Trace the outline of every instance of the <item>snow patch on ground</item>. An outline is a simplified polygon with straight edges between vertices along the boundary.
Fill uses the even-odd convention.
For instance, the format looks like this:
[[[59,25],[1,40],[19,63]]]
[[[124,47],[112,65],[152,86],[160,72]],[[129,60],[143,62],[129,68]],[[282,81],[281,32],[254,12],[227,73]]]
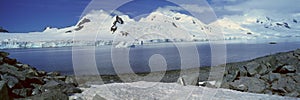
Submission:
[[[218,100],[285,100],[296,99],[298,98],[294,98],[278,96],[274,95],[258,94],[242,92],[226,89],[217,88],[212,88],[192,86],[184,86],[174,83],[168,83],[150,82],[138,81],[140,82],[126,83],[117,83],[101,85],[93,85],[89,88],[82,88],[83,90],[84,91],[80,94],[76,94],[72,96],[69,97],[74,98],[81,98],[87,100],[93,100],[93,98],[104,98],[108,100],[117,100],[121,99],[126,100],[154,100],[158,99],[175,100],[211,100],[209,99]]]

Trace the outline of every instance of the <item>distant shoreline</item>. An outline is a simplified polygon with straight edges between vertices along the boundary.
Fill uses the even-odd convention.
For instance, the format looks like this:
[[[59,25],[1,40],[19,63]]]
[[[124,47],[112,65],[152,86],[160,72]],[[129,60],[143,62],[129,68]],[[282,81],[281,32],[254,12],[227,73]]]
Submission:
[[[83,47],[97,47],[108,46],[115,47],[119,45],[117,44],[112,44],[114,40],[105,40],[85,41],[81,41],[82,43],[80,44],[75,44],[80,41],[64,40],[38,41],[37,40],[37,44],[41,46],[31,47],[26,47],[25,44],[35,44],[35,42],[29,41],[14,41],[16,40],[8,41],[1,41],[0,39],[0,50],[4,50],[23,49],[34,49],[53,48],[64,48]],[[255,39],[246,39],[226,40],[208,40],[188,41],[165,41],[165,39],[157,39],[157,40],[162,42],[157,42],[152,40],[148,40],[148,41],[154,41],[152,42],[149,42],[141,44],[137,43],[130,44],[124,46],[118,47],[116,48],[131,48],[147,46],[155,46],[166,45],[166,46],[174,44],[208,44],[225,44],[223,45],[230,44],[272,44],[285,43],[289,43],[300,42],[299,39],[300,37],[293,37],[297,39],[295,40],[290,40],[285,38],[271,39],[273,38],[265,39],[259,39],[261,38]],[[51,44],[56,44],[56,42],[69,43],[73,43],[74,41],[74,44],[60,45],[48,45]],[[6,43],[13,44],[11,45],[13,46],[8,46],[4,43]],[[13,45],[14,44],[18,44],[17,45]],[[126,43],[128,42],[123,42]]]

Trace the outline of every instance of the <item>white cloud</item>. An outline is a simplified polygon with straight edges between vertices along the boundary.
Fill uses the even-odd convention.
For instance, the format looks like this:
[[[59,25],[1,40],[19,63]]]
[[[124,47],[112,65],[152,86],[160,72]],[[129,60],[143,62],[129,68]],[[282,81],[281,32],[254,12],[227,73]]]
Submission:
[[[195,5],[187,4],[182,4],[184,5],[180,5],[187,10],[187,11],[195,13],[203,13],[210,12],[213,10],[208,6],[201,6],[194,4]]]
[[[111,10],[112,14],[120,15],[124,15],[124,13],[117,10],[113,10],[112,12]]]
[[[237,14],[244,15],[263,16],[280,16],[278,17],[288,16],[296,13],[300,11],[300,4],[299,0],[238,0],[212,0],[211,3],[215,10],[217,10],[218,13],[221,13],[221,16],[226,15],[235,15]]]
[[[215,21],[217,19],[215,13],[212,8],[208,5],[204,5],[190,4],[182,4],[178,6],[166,6],[161,8],[161,7],[156,10],[161,11],[170,11],[187,12],[191,14],[192,14],[193,17],[197,18],[203,22],[205,23],[209,23]]]
[[[194,13],[200,14],[207,13],[213,13],[213,11],[211,7],[209,6],[202,6],[194,4],[183,4],[181,5],[179,6],[181,7],[177,6],[166,6],[162,8],[157,8],[160,10],[167,11],[171,11],[169,10],[174,11],[186,11],[193,14]]]
[[[172,11],[170,10],[175,11],[180,11],[185,10],[183,8],[176,6],[166,6],[164,7],[160,7],[156,10],[163,11]]]
[[[236,5],[231,6],[227,6],[226,9],[231,10],[238,10],[247,11],[255,9],[259,9],[271,11],[277,10],[276,11],[293,12],[299,9],[300,8],[299,4],[300,4],[298,0],[275,0],[277,1],[271,0],[250,0],[243,3]]]

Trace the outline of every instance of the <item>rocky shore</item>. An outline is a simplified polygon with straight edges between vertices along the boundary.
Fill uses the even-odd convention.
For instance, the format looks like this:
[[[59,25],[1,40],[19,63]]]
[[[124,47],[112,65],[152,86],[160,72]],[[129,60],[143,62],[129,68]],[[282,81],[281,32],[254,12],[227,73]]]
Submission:
[[[293,51],[287,52],[278,53],[262,57],[247,61],[233,63],[229,63],[225,65],[213,66],[215,67],[224,68],[223,80],[214,80],[217,81],[222,81],[221,86],[217,86],[216,82],[207,81],[209,77],[210,71],[210,67],[202,67],[198,69],[192,69],[168,71],[165,74],[163,78],[160,82],[169,83],[178,83],[183,85],[208,87],[212,88],[216,88],[220,87],[226,89],[236,90],[237,91],[255,93],[268,95],[270,96],[275,95],[279,96],[292,97],[300,99],[300,49],[298,49]],[[155,75],[160,75],[164,72],[153,72],[154,76],[147,79],[139,78],[135,78],[133,74],[123,74],[120,76],[125,76],[128,78],[126,82],[134,82],[143,81],[152,82],[156,82]],[[81,77],[77,77],[79,83],[89,87],[94,84],[102,85],[97,82],[98,76],[83,76]],[[104,84],[108,83],[120,83],[124,82],[117,76],[113,75],[105,76],[105,75],[100,77],[102,78]],[[138,75],[143,76],[147,75],[149,73],[138,73]],[[185,73],[181,75],[179,73],[183,71]],[[180,82],[180,79],[185,81],[184,83]]]
[[[0,100],[13,99],[70,99],[69,95],[74,99],[73,93],[77,93],[75,97],[79,100],[85,98],[86,94],[97,85],[96,88],[101,87],[99,88],[110,87],[114,90],[116,90],[128,85],[150,84],[147,82],[157,82],[156,77],[160,76],[165,72],[164,76],[160,81],[160,83],[154,83],[162,86],[157,88],[157,91],[152,90],[152,95],[144,96],[146,98],[155,98],[152,96],[161,95],[154,93],[158,91],[164,91],[167,93],[177,90],[171,89],[168,85],[173,86],[179,89],[193,88],[197,91],[202,91],[203,87],[210,89],[218,87],[244,92],[240,94],[258,99],[266,98],[270,97],[270,99],[300,99],[300,49],[292,51],[274,54],[262,57],[247,61],[226,64],[212,67],[224,69],[222,75],[224,79],[215,81],[222,81],[220,86],[214,82],[208,81],[211,67],[204,67],[192,69],[178,70],[163,72],[153,72],[151,77],[144,78],[140,77],[136,78],[133,74],[124,74],[120,75],[128,79],[122,80],[116,75],[86,76],[62,76],[57,72],[51,72],[39,71],[29,65],[20,63],[16,59],[12,59],[8,57],[9,54],[4,52],[0,52]],[[239,95],[240,93],[233,92],[232,94],[227,94],[221,89],[221,95],[225,97],[227,95]],[[128,93],[127,96],[132,97],[133,100],[141,96],[128,96],[131,95],[128,91],[123,91],[125,88],[121,91]],[[97,94],[99,98],[107,99],[105,96],[110,94]],[[140,76],[148,75],[150,73],[136,73]],[[171,91],[159,90],[167,87]],[[256,93],[263,95],[248,94],[250,93]],[[102,82],[99,82],[99,78],[101,78]],[[177,83],[182,85],[173,85]],[[132,93],[138,92],[134,90]],[[95,94],[91,97],[97,96]],[[145,82],[139,82],[141,81],[147,81]],[[77,88],[78,86],[82,89]],[[112,85],[108,83],[113,83]],[[260,96],[262,97],[255,97]]]
[[[65,76],[61,76],[59,72],[51,72],[39,71],[33,67],[30,66],[26,64],[23,64],[14,59],[8,57],[9,53],[4,52],[0,52],[0,100],[7,100],[18,99],[23,100],[21,99],[28,100],[67,100],[69,96],[75,93],[79,93],[83,91],[76,87],[78,85],[75,80],[71,77]]]
[[[221,87],[245,92],[260,93],[265,94],[285,96],[296,97],[300,98],[300,49],[288,52],[279,53],[263,57],[258,58],[248,61],[236,63],[226,64],[226,70],[224,75],[223,82]]]

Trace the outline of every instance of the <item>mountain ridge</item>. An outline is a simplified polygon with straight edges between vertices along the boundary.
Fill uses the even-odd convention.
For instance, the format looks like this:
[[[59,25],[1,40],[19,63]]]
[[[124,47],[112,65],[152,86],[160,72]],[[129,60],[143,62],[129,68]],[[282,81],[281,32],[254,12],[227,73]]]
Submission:
[[[27,34],[1,34],[0,41],[5,42],[0,44],[1,48],[46,47],[55,47],[81,45],[116,45],[116,47],[126,47],[134,45],[141,45],[141,43],[174,42],[190,42],[199,41],[201,42],[206,41],[233,40],[238,42],[265,41],[271,42],[288,41],[297,41],[300,36],[298,33],[300,29],[298,19],[296,18],[287,18],[283,19],[266,17],[250,17],[246,16],[238,17],[232,17],[228,16],[218,19],[211,23],[205,24],[200,20],[192,16],[173,11],[161,10],[157,10],[138,20],[135,20],[127,15],[122,14],[118,15],[124,22],[124,24],[118,24],[116,32],[111,32],[110,30],[115,20],[116,15],[113,15],[103,10],[93,10],[81,18],[76,25],[60,29],[47,27],[43,32],[31,32]],[[29,44],[31,46],[24,46]]]

